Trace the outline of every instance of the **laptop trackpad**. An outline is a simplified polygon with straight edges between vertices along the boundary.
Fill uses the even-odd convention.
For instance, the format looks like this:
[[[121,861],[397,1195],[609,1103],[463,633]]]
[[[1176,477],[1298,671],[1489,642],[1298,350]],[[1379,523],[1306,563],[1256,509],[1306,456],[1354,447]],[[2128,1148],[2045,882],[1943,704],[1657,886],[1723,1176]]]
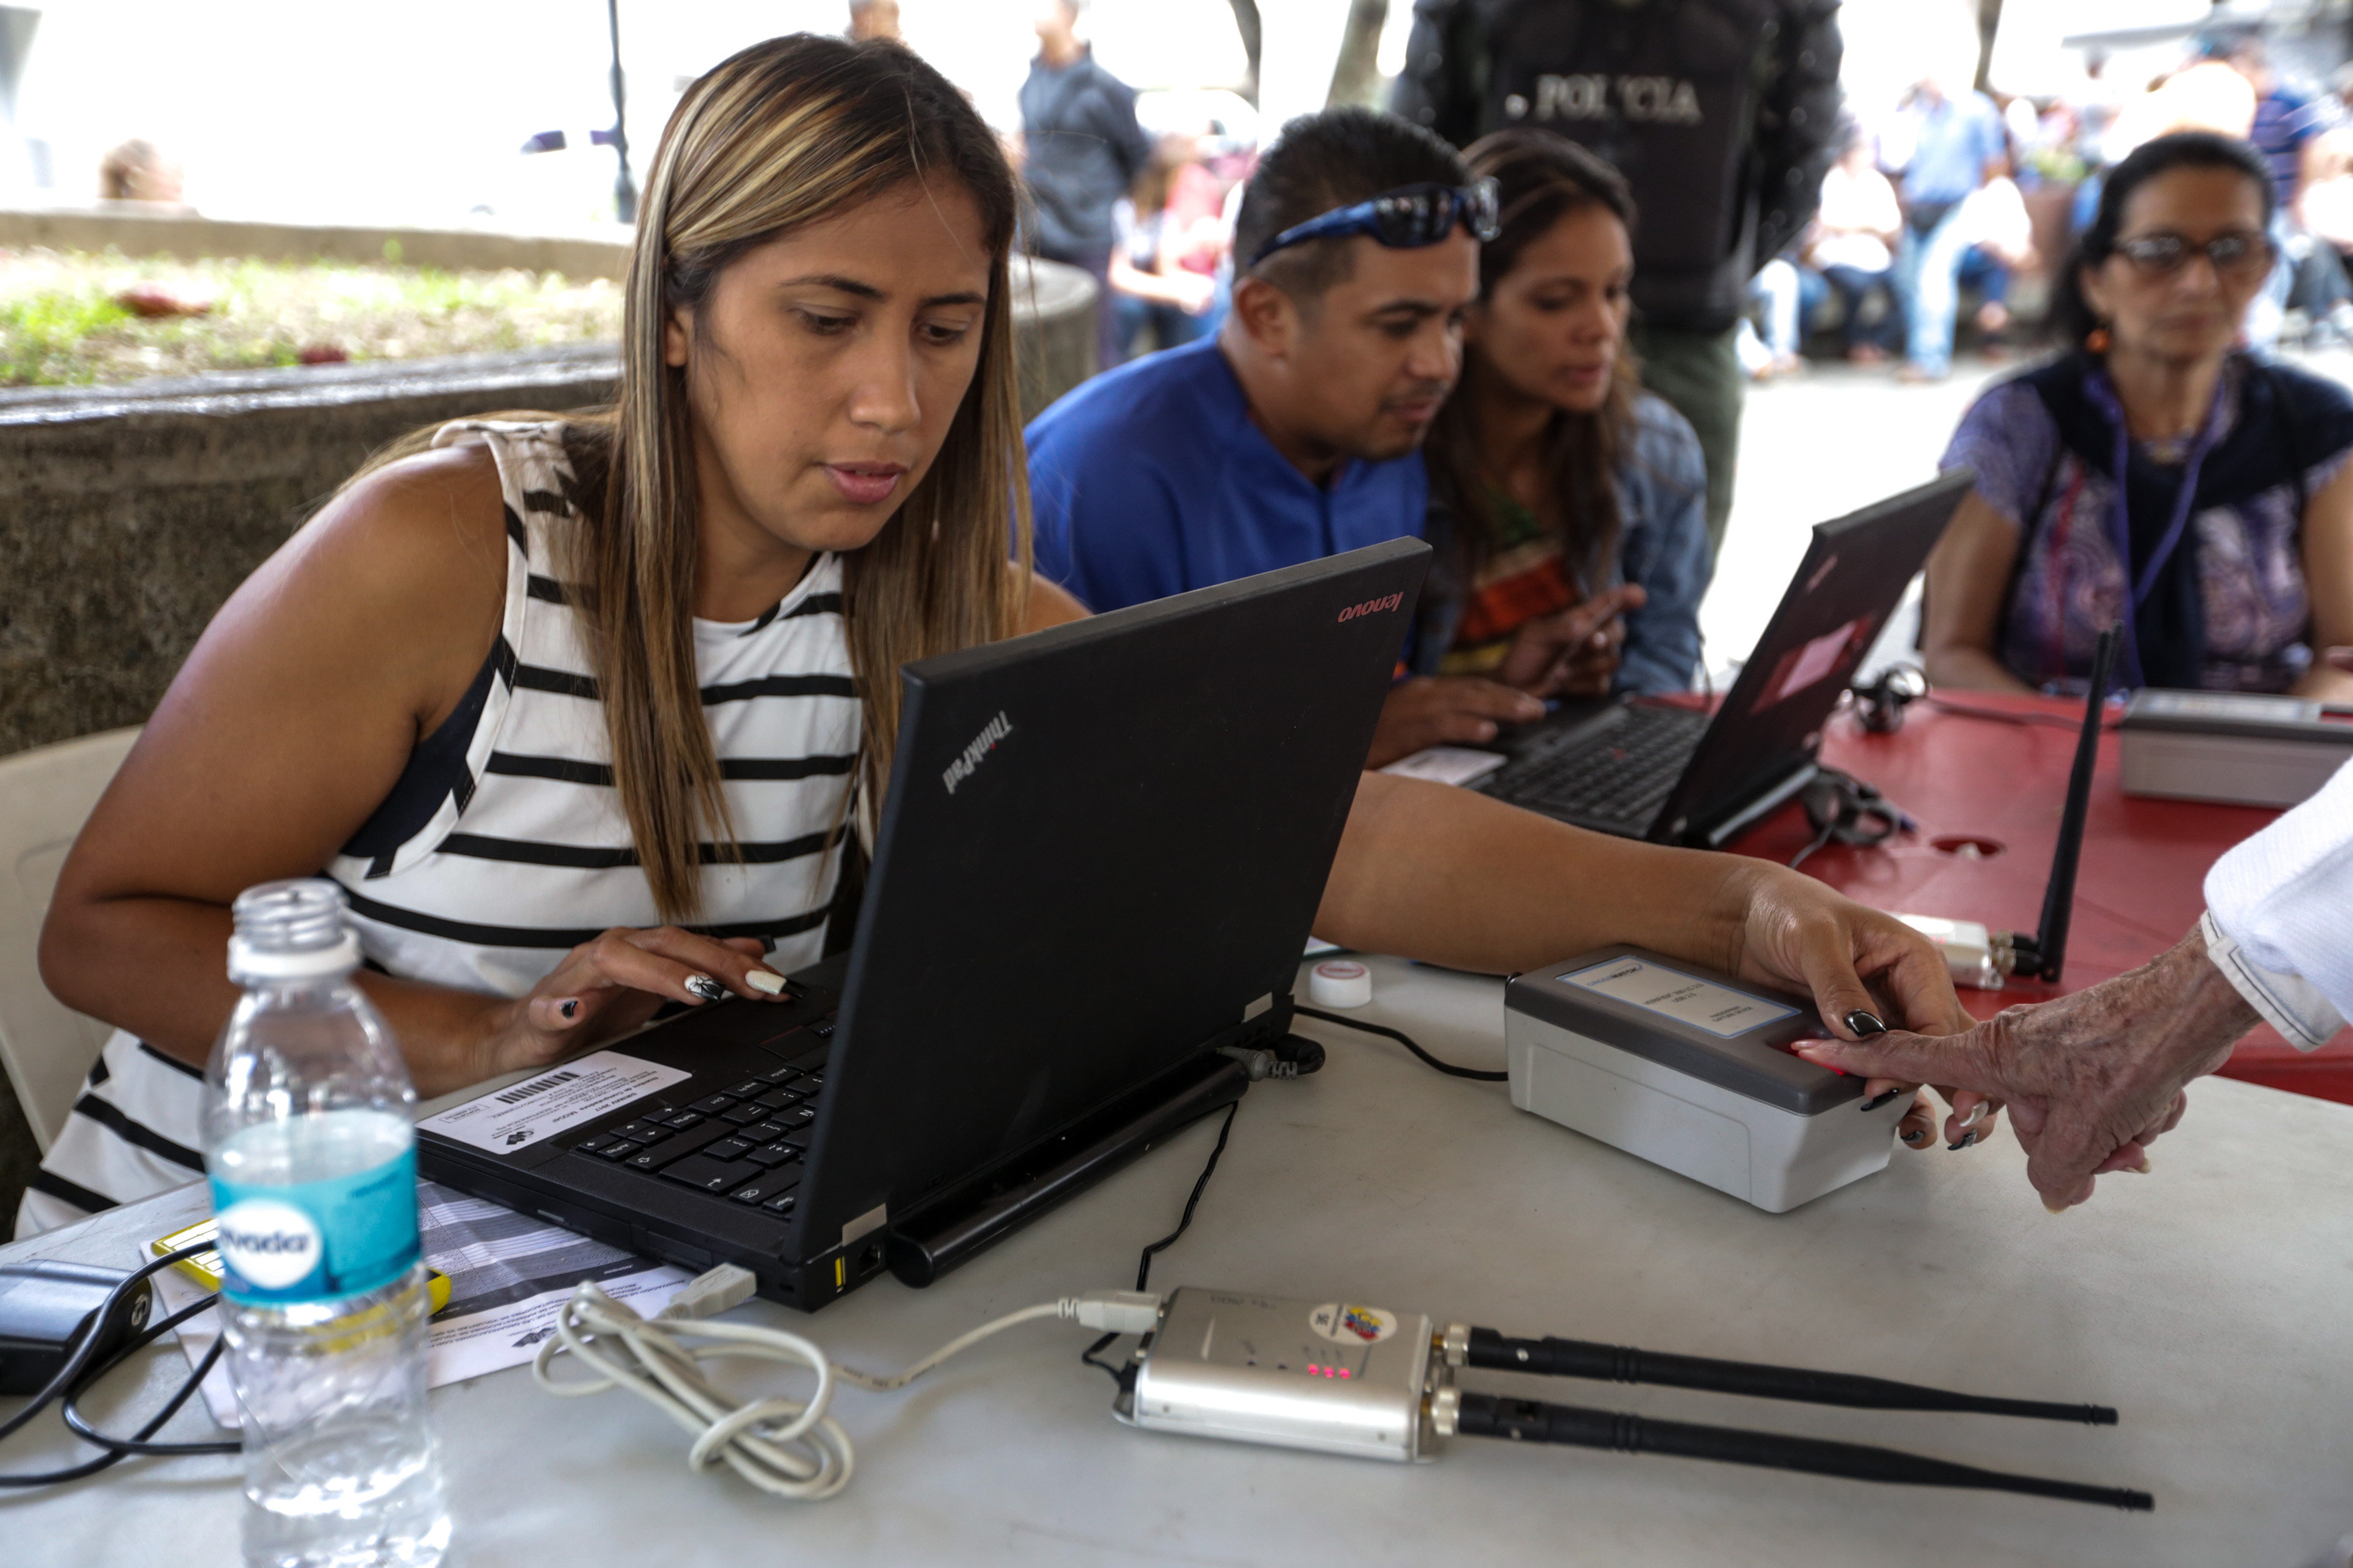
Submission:
[[[1501,727],[1493,747],[1515,758],[1535,750],[1550,750],[1581,742],[1625,721],[1625,705],[1619,700],[1565,701],[1543,719],[1527,724]]]

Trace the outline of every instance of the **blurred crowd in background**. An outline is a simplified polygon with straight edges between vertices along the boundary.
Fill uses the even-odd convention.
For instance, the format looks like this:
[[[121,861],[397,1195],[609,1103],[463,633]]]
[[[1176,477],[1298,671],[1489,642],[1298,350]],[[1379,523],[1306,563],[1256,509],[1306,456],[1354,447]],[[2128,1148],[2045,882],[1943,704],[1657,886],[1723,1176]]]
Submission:
[[[1841,125],[1836,163],[1821,182],[1820,209],[1804,237],[1762,268],[1753,286],[1756,322],[1742,337],[1743,365],[1758,380],[1800,369],[1802,343],[1834,329],[1837,351],[1857,364],[1899,359],[1902,377],[1930,380],[1948,373],[1957,335],[1997,360],[2016,346],[2012,290],[2023,288],[2037,316],[2054,266],[2092,218],[2105,170],[2162,133],[2200,129],[2253,142],[2274,168],[2279,207],[2273,238],[2280,258],[2248,326],[2251,342],[2268,348],[2283,338],[2353,342],[2353,297],[2345,259],[2353,250],[2353,66],[2337,66],[2323,86],[2277,71],[2257,27],[2211,27],[2189,37],[2179,66],[2139,82],[2118,81],[2101,50],[2086,50],[2084,91],[2042,98],[1976,90],[1965,82],[1923,79],[1892,106],[1851,105]]]
[[[0,84],[2,202],[82,197],[196,204],[216,216],[251,216],[258,200],[295,219],[408,220],[437,203],[484,222],[575,225],[609,200],[611,149],[642,164],[677,87],[744,40],[800,27],[898,37],[933,57],[1002,131],[1030,181],[1039,252],[1085,267],[1107,289],[1103,364],[1211,331],[1230,288],[1225,247],[1240,183],[1283,116],[1321,104],[1312,84],[1374,104],[1418,91],[1414,4],[1355,0],[712,0],[672,15],[600,6],[498,5],[468,16],[488,56],[525,39],[539,67],[492,108],[452,77],[445,92],[402,85],[397,37],[381,69],[353,75],[320,60],[359,19],[248,29],[244,47],[269,102],[314,97],[320,146],[253,142],[247,118],[203,39],[188,38],[184,69],[149,52],[121,58],[117,27],[151,4],[54,0],[47,6],[0,5]],[[2343,258],[2353,246],[2353,50],[2310,29],[2282,59],[2266,43],[2282,5],[2016,0],[2001,5],[1850,0],[1843,5],[1757,6],[1820,16],[1846,48],[1837,117],[1809,137],[1831,157],[1809,225],[1755,259],[1737,348],[1746,375],[1769,380],[1831,354],[1925,380],[1948,374],[1955,347],[1997,358],[2015,349],[2039,318],[2052,267],[2092,212],[2102,170],[2163,131],[2200,127],[2253,139],[2279,170],[2281,268],[2250,326],[2258,342],[2353,336],[2353,295]],[[608,79],[627,76],[630,102],[614,123]],[[317,178],[322,158],[351,169],[347,181]],[[1443,19],[1463,7],[1425,0],[1419,11]],[[1462,145],[1469,125],[1432,125]]]

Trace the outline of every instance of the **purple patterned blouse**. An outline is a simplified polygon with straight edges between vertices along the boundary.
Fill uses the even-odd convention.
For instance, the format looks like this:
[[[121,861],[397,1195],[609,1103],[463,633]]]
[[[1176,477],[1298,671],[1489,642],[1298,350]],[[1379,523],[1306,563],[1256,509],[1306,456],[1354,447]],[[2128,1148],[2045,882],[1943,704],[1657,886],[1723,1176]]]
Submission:
[[[2303,504],[2335,475],[2352,447],[2336,414],[2345,395],[2305,374],[2269,366],[2250,389],[2250,362],[2236,356],[2226,368],[2213,452],[2238,454],[2230,466],[2243,478],[2214,496],[2211,459],[2198,487],[2200,502],[2189,518],[2203,631],[2203,665],[2192,665],[2199,686],[2211,689],[2284,691],[2304,674],[2313,656],[2306,642],[2310,616],[2300,540]],[[2054,691],[2082,691],[2100,627],[2124,617],[2128,588],[2112,531],[2116,492],[2108,428],[2066,432],[2029,375],[1988,388],[1964,416],[1939,467],[1974,468],[1978,494],[2025,535],[2000,619],[1996,653],[2011,671],[2030,685]],[[2272,439],[2242,420],[2251,389],[2267,416],[2274,400],[2319,405],[2317,419],[2294,408],[2295,436]],[[2135,457],[2179,468],[2185,454],[2158,452],[2135,442]],[[2258,470],[2248,481],[2250,447]]]

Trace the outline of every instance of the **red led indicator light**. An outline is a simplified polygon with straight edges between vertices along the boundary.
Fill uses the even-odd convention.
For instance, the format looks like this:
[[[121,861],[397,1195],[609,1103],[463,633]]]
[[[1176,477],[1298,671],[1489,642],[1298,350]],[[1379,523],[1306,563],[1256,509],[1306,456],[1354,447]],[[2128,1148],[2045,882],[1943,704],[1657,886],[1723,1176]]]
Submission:
[[[1346,1369],[1344,1368],[1339,1370],[1338,1376],[1344,1379],[1350,1377],[1352,1373]]]

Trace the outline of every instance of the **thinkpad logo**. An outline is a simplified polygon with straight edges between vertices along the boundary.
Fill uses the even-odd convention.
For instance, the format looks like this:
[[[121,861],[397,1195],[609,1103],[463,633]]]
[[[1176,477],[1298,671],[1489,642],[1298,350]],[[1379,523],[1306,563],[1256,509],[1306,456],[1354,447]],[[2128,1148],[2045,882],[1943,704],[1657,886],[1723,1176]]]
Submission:
[[[967,745],[960,756],[944,771],[943,781],[946,791],[952,795],[962,782],[970,777],[979,764],[998,742],[1012,732],[1012,727],[1006,714],[1001,710]]]

